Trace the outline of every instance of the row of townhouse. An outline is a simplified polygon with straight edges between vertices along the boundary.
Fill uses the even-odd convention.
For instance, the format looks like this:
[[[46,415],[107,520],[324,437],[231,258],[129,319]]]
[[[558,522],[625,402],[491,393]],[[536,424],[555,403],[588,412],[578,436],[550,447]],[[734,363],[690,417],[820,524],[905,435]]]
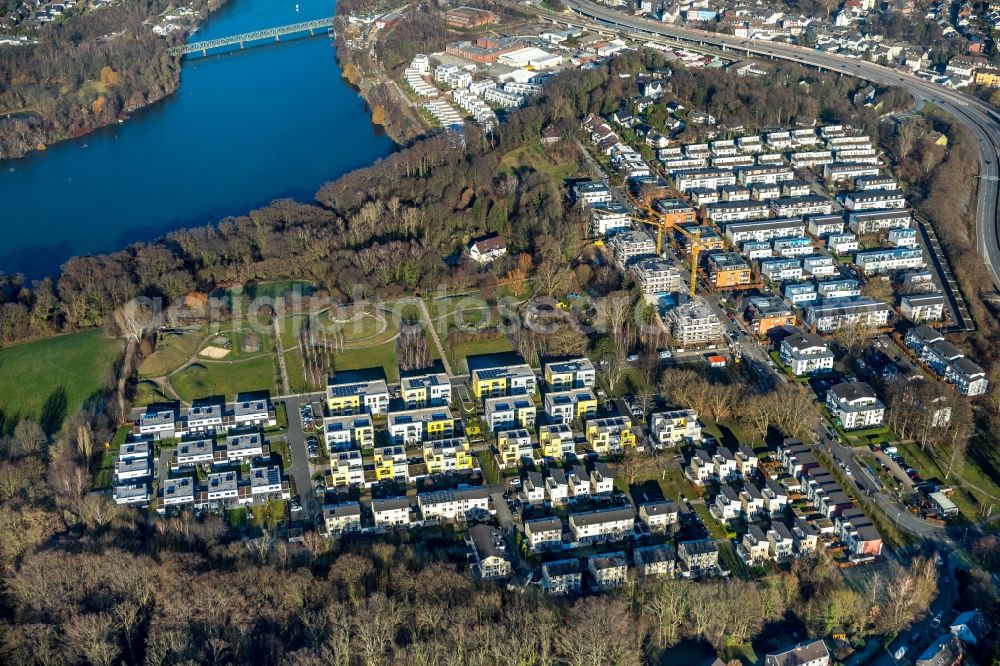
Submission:
[[[812,215],[828,215],[833,213],[834,207],[833,201],[823,196],[811,194],[797,196],[781,197],[769,200],[771,212],[776,218]]]
[[[245,430],[241,432],[234,432],[219,440],[209,436],[191,436],[180,440],[170,459],[171,472],[203,466],[220,466],[232,464],[243,464],[257,458],[270,456],[269,445],[259,431]]]
[[[830,299],[826,302],[810,305],[806,308],[805,322],[808,327],[822,333],[827,333],[854,325],[865,327],[879,328],[887,325],[892,311],[890,307],[883,302],[864,297],[854,297],[849,299]]]
[[[799,441],[788,439],[778,446],[778,458],[784,471],[798,483],[801,493],[815,508],[820,515],[829,521],[823,530],[833,532],[833,536],[838,536],[853,560],[870,560],[881,555],[882,540],[877,530],[856,510],[850,497],[839,484],[818,461],[810,448]],[[818,545],[817,528],[804,519],[800,518],[795,521],[792,530],[796,553],[814,552]]]
[[[148,439],[128,441],[122,444],[114,461],[113,498],[117,504],[145,505],[149,503],[150,497],[150,482],[153,476],[152,461],[152,448]]]
[[[927,265],[920,247],[896,247],[861,251],[855,252],[853,261],[856,266],[869,275],[877,275],[889,272],[923,268]]]
[[[610,497],[614,489],[614,473],[608,465],[599,462],[593,464],[589,470],[585,465],[577,463],[567,463],[565,468],[550,465],[544,473],[532,471],[526,473],[521,481],[520,495],[524,504],[529,505],[555,507],[585,499],[605,498]]]
[[[698,486],[703,486],[712,481],[723,483],[739,480],[747,480],[753,477],[759,461],[755,453],[748,447],[741,445],[735,453],[727,447],[719,446],[714,454],[710,454],[706,449],[696,448],[688,463],[686,472],[691,482]]]
[[[591,113],[581,124],[582,129],[587,132],[592,143],[605,154],[609,155],[615,150],[626,145],[612,128],[603,119]]]
[[[133,425],[133,434],[139,437],[150,437],[154,439],[172,439],[194,433],[208,433],[246,427],[272,427],[276,425],[275,410],[266,392],[238,393],[234,402],[228,404],[222,396],[194,400],[189,408],[182,410],[179,403],[155,403],[148,406]]]
[[[758,524],[751,524],[736,548],[738,556],[748,565],[756,566],[763,565],[766,561],[785,562],[794,556],[794,539],[791,531],[782,521],[774,521],[766,533]]]
[[[635,574],[640,578],[665,577],[673,578],[679,571],[686,575],[698,575],[718,570],[718,546],[713,540],[681,542],[676,552],[670,544],[647,545],[633,549],[631,564],[624,551],[616,551],[587,557],[585,566],[577,557],[548,562],[542,565],[541,589],[547,593],[555,595],[571,595],[582,591],[585,571],[595,590],[606,590],[618,588],[628,580],[630,568],[634,568]]]
[[[967,396],[976,396],[984,394],[988,387],[988,379],[983,368],[965,356],[963,352],[946,340],[940,332],[927,326],[919,326],[909,330],[905,337],[905,343],[921,360],[924,364],[945,381],[953,385],[960,394]]]
[[[909,228],[912,221],[912,212],[907,208],[887,208],[881,207],[869,209],[851,211],[847,212],[847,221],[849,229],[856,234],[864,236],[898,228]]]
[[[454,90],[452,94],[453,101],[461,108],[470,114],[479,123],[485,126],[491,127],[496,125],[497,119],[493,110],[479,97],[468,90]]]
[[[806,224],[801,218],[778,218],[776,219],[763,219],[731,222],[725,225],[724,234],[727,241],[736,247],[747,241],[769,241],[776,238],[804,237]]]
[[[278,465],[252,466],[246,473],[236,469],[210,473],[202,483],[190,474],[162,480],[156,510],[161,513],[192,507],[196,509],[225,508],[263,503],[274,500],[288,500],[290,496],[290,485]]]
[[[328,536],[332,537],[347,533],[360,531],[368,527],[378,530],[385,530],[410,526],[426,521],[460,522],[487,515],[493,512],[487,488],[460,488],[416,494],[416,503],[409,497],[376,498],[371,501],[372,524],[365,525],[361,504],[357,501],[323,505],[321,530]]]

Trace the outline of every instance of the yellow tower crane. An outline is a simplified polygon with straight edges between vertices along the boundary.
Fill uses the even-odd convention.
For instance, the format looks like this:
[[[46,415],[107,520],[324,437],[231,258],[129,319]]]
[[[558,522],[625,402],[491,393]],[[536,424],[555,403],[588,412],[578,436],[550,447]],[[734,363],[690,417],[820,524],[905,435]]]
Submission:
[[[687,237],[690,244],[690,297],[694,297],[696,290],[697,267],[699,254],[703,248],[700,241],[701,229],[691,233],[682,227],[673,225],[651,210],[647,208],[648,217],[632,217],[633,220],[647,225],[655,226],[657,230],[656,241],[656,256],[662,256],[662,247],[664,230],[675,229]]]

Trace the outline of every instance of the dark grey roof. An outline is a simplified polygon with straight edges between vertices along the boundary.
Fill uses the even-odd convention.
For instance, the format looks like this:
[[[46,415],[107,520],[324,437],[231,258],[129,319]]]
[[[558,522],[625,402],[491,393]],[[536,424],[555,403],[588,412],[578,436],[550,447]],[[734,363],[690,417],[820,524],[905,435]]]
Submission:
[[[550,562],[542,565],[549,576],[554,576],[580,573],[580,562],[576,559],[568,559]]]
[[[719,548],[716,542],[710,539],[701,539],[703,540],[685,541],[680,543],[678,548],[689,554],[700,554],[705,553],[718,552]]]
[[[399,497],[395,498],[373,499],[372,504],[373,511],[394,510],[405,508],[409,508],[412,506],[409,498],[405,497]]]
[[[508,559],[506,544],[502,533],[498,530],[486,524],[477,524],[470,529],[470,536],[477,551],[481,559],[488,557],[498,557],[504,559]]]
[[[535,531],[539,532],[557,530],[562,530],[562,523],[560,518],[556,517],[543,517],[524,521],[524,527],[526,531],[530,527]]]
[[[673,548],[670,544],[660,544],[658,545],[644,546],[635,549],[634,553],[640,555],[644,563],[664,562],[676,560],[676,554]]]
[[[571,514],[569,518],[576,525],[590,525],[608,522],[634,519],[635,514],[632,508],[609,508],[579,513]]]
[[[641,508],[644,509],[647,515],[667,515],[680,512],[677,504],[671,501],[662,500],[662,501],[649,502],[641,505]]]

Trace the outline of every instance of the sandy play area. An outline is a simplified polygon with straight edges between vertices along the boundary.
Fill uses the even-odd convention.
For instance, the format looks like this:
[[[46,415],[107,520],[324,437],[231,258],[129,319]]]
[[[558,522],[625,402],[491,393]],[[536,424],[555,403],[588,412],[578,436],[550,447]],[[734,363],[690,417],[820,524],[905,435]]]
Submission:
[[[211,359],[221,359],[226,357],[230,352],[231,350],[220,347],[211,345],[206,347],[199,352],[199,356]]]

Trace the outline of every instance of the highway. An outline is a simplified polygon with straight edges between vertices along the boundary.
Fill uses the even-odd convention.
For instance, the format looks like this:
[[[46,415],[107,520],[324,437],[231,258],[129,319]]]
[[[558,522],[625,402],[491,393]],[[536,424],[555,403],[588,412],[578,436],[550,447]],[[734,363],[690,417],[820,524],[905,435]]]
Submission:
[[[881,86],[897,86],[906,90],[917,100],[931,102],[949,113],[969,128],[979,142],[980,162],[976,228],[978,250],[989,270],[995,287],[1000,288],[1000,222],[997,217],[1000,192],[998,181],[998,161],[1000,157],[1000,116],[986,104],[967,95],[883,66],[866,61],[782,43],[742,39],[727,35],[682,28],[640,17],[636,17],[584,0],[566,0],[566,5],[580,16],[535,10],[541,15],[552,20],[570,25],[622,32],[636,39],[664,39],[674,44],[730,51],[749,57],[786,60],[824,70],[846,74]]]

